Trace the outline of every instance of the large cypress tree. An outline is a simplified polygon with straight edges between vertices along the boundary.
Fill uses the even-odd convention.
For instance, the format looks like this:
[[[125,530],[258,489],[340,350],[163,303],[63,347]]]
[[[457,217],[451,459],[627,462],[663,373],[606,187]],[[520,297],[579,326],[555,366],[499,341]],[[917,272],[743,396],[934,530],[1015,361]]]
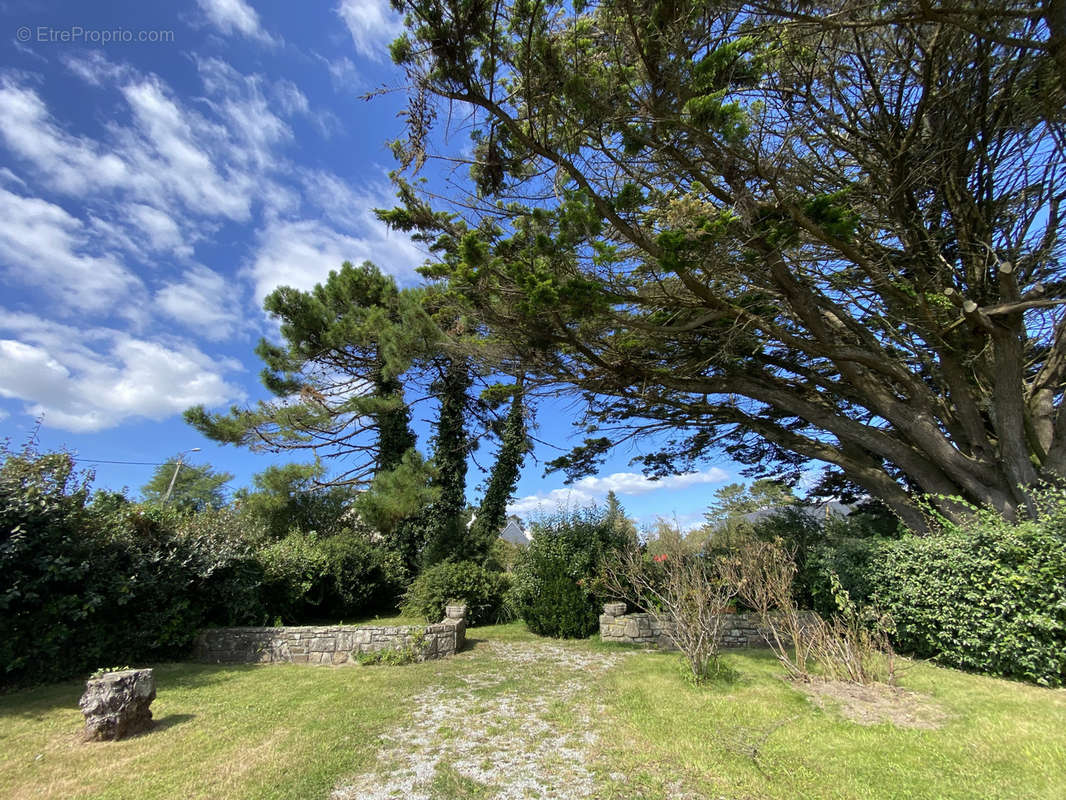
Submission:
[[[621,436],[657,436],[641,461],[655,475],[687,469],[723,449],[757,474],[798,476],[814,460],[882,501],[914,529],[925,527],[920,498],[926,494],[948,516],[965,515],[965,503],[986,504],[1012,519],[1032,504],[1032,486],[1066,476],[1066,274],[1062,265],[1066,204],[1063,3],[1027,4],[1004,0],[965,4],[610,0],[556,3],[402,0],[408,28],[392,51],[411,79],[410,138],[398,148],[406,167],[417,168],[429,156],[436,111],[458,103],[471,110],[471,180],[461,217],[446,215],[404,185],[405,206],[388,220],[423,232],[441,254],[440,274],[469,299],[483,324],[542,380],[578,387],[588,400],[590,428],[612,427],[612,438],[592,430],[587,444],[559,463],[575,476],[589,470]]]

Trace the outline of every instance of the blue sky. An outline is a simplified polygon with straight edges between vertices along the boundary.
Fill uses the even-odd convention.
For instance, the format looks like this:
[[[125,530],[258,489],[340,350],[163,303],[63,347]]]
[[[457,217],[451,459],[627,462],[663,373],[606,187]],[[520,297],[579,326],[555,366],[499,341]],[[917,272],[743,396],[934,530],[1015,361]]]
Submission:
[[[345,261],[371,260],[407,286],[426,254],[375,219],[372,209],[393,204],[387,174],[394,164],[385,142],[400,135],[402,92],[386,93],[368,102],[359,96],[381,86],[398,87],[401,77],[388,61],[387,45],[401,29],[386,0],[354,0],[317,4],[207,0],[177,4],[0,1],[0,35],[5,39],[0,70],[0,436],[20,445],[42,415],[41,447],[72,449],[82,460],[144,462],[140,464],[95,463],[97,486],[140,488],[158,463],[194,446],[202,450],[189,458],[235,474],[231,489],[247,484],[254,472],[287,459],[215,445],[181,422],[181,411],[196,403],[219,409],[264,398],[254,344],[275,330],[261,310],[261,299],[279,284],[308,289]],[[541,444],[525,469],[513,509],[523,515],[567,501],[581,505],[616,490],[630,514],[645,522],[674,513],[686,525],[698,520],[716,488],[737,475],[737,467],[725,461],[653,483],[631,472],[632,450],[614,453],[599,475],[564,488],[561,475],[542,476],[544,462],[559,453]],[[557,400],[539,409],[537,437],[564,447],[571,442],[574,408]],[[471,470],[471,500],[482,476]]]

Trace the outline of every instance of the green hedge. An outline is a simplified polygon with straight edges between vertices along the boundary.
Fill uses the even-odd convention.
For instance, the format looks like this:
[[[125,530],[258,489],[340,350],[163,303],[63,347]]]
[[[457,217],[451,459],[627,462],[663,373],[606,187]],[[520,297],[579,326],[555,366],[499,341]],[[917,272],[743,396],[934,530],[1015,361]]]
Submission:
[[[108,664],[176,656],[186,648],[199,629],[209,623],[234,624],[258,622],[263,614],[257,596],[261,573],[252,546],[213,526],[201,530],[169,511],[141,507],[110,497],[105,509],[88,506],[88,477],[76,474],[68,454],[5,453],[0,469],[0,683],[16,684],[64,678]]]
[[[872,601],[892,616],[896,627],[895,640],[900,650],[960,668],[1027,680],[1051,687],[1066,684],[1066,524],[1066,515],[1055,509],[1038,520],[1012,525],[991,514],[980,514],[974,523],[964,528],[948,525],[929,537],[908,536],[881,544],[877,559],[871,559]]]
[[[312,621],[349,619],[391,605],[402,588],[406,574],[400,555],[373,542],[365,532],[345,529],[333,535],[323,537],[313,533],[292,531],[286,537],[263,548],[258,555],[264,574],[262,593],[264,606],[271,621],[279,619],[287,625]]]
[[[438,622],[444,617],[445,605],[456,602],[466,603],[468,610],[467,621],[471,626],[499,621],[509,582],[507,576],[470,561],[452,562],[445,561],[427,568],[411,584],[405,596],[403,608],[405,613],[422,617],[431,622]]]
[[[199,630],[210,625],[265,624],[280,618],[288,624],[353,616],[394,603],[406,576],[399,555],[373,542],[366,531],[345,530],[329,538],[296,533],[264,548],[262,532],[250,528],[247,517],[226,509],[189,515],[129,501],[120,494],[102,492],[90,499],[89,476],[77,474],[67,453],[10,453],[0,445],[0,686],[63,679],[107,664],[140,662],[183,656]]]

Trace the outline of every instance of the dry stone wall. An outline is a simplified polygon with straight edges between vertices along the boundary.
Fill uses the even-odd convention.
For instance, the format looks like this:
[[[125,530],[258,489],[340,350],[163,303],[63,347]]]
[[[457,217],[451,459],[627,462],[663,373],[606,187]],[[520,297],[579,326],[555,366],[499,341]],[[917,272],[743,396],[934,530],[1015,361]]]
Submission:
[[[600,634],[602,641],[609,642],[640,645],[668,650],[677,649],[670,637],[670,620],[658,620],[654,615],[647,613],[626,613],[627,604],[620,602],[606,603],[603,608],[604,612],[600,617]],[[728,613],[720,629],[719,644],[722,648],[767,647],[766,635],[770,631],[758,623],[755,614],[739,613]]]
[[[426,626],[329,626],[243,627],[208,629],[201,632],[194,643],[193,660],[211,663],[296,663],[320,665],[339,665],[359,662],[359,655],[385,650],[411,650],[415,660],[428,660],[450,656],[461,650],[465,643],[466,606],[448,606],[446,618],[440,623]]]

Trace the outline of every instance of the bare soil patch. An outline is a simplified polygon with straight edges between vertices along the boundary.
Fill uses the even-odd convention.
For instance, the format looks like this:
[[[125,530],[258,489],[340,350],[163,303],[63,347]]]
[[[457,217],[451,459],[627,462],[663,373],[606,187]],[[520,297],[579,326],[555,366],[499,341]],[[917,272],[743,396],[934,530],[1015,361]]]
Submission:
[[[940,728],[948,718],[946,712],[930,697],[898,687],[882,684],[873,684],[864,686],[838,681],[813,680],[809,683],[796,683],[797,687],[804,691],[815,705],[827,710],[835,710],[848,720],[863,725],[874,725],[890,723],[899,727],[932,730]]]

